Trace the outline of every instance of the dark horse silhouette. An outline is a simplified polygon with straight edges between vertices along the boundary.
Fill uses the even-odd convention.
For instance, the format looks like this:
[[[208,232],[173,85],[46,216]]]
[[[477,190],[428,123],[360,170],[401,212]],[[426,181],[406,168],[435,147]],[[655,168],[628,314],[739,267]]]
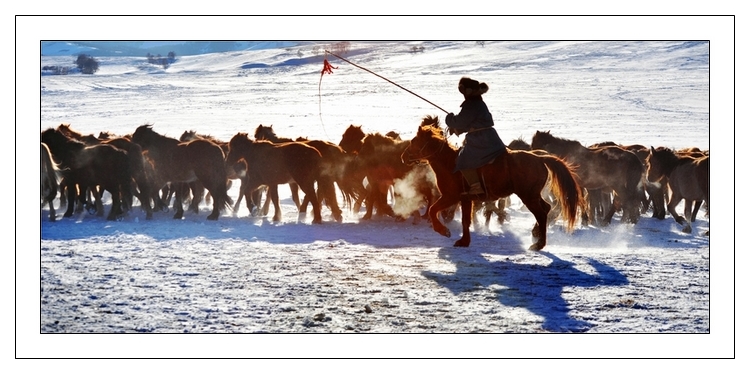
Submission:
[[[609,210],[603,218],[602,224],[609,224],[615,212],[621,208],[623,212],[622,218],[624,222],[637,223],[640,216],[640,211],[639,207],[644,188],[642,181],[644,170],[642,163],[635,154],[615,146],[600,147],[595,149],[584,147],[580,142],[554,137],[547,131],[537,131],[533,137],[531,145],[532,149],[542,149],[563,159],[575,168],[579,184],[593,194],[600,196],[601,191],[614,191],[614,200]]]
[[[103,215],[104,211],[98,186],[111,193],[112,199],[112,204],[107,220],[115,220],[123,213],[122,196],[128,192],[132,181],[129,158],[126,152],[111,145],[101,144],[89,146],[77,140],[69,138],[57,130],[51,128],[44,131],[41,136],[43,143],[47,144],[53,156],[59,161],[62,171],[63,179],[62,184],[67,185],[68,205],[64,217],[72,216],[76,199],[85,200],[85,191],[91,190],[95,198],[96,209],[97,215]]]
[[[254,136],[256,140],[267,140],[277,144],[295,141],[308,145],[318,150],[322,156],[321,173],[317,182],[318,187],[317,194],[319,202],[324,203],[331,209],[334,219],[339,222],[343,221],[342,211],[338,203],[335,185],[338,185],[346,203],[351,205],[351,199],[357,195],[357,181],[352,179],[346,171],[350,168],[348,166],[353,161],[355,156],[347,153],[339,146],[329,141],[300,139],[294,140],[277,136],[272,126],[265,126],[261,124],[256,129]],[[299,206],[300,211],[305,212],[310,201],[307,194]],[[292,188],[293,198],[297,191]]]
[[[41,184],[40,193],[42,206],[47,203],[50,211],[49,214],[49,221],[55,222],[56,217],[53,202],[57,194],[57,190],[59,187],[59,177],[60,171],[58,165],[53,161],[51,153],[47,145],[42,142],[41,145]]]
[[[132,136],[132,140],[144,149],[153,163],[155,171],[155,187],[160,188],[170,182],[176,185],[177,191],[175,196],[183,196],[183,191],[188,188],[187,183],[198,180],[210,192],[213,199],[213,209],[207,220],[217,220],[222,211],[230,206],[231,201],[226,192],[227,174],[224,165],[224,153],[219,146],[208,140],[200,139],[182,143],[176,139],[164,136],[155,132],[150,125],[143,125],[138,127]],[[173,218],[178,219],[183,218],[184,211],[181,199],[175,199],[175,206],[176,212]]]
[[[537,251],[543,249],[546,245],[547,216],[551,207],[541,196],[549,176],[552,180],[552,190],[561,204],[563,221],[567,222],[566,229],[572,230],[578,215],[585,207],[582,191],[575,179],[574,174],[563,160],[551,155],[539,155],[525,151],[508,150],[507,154],[480,168],[479,172],[485,182],[485,189],[488,200],[516,194],[537,219],[531,234],[538,239],[528,249]],[[472,197],[460,193],[465,190],[465,182],[461,174],[453,172],[458,151],[454,146],[448,143],[441,131],[433,126],[420,126],[417,133],[401,156],[404,163],[425,160],[433,167],[441,197],[430,206],[428,212],[434,231],[450,238],[450,231],[438,220],[437,215],[441,210],[461,202],[463,234],[461,238],[453,245],[466,247],[470,244],[470,234],[469,229],[472,219]],[[435,122],[438,117],[432,117]]]
[[[667,205],[668,210],[678,224],[683,225],[683,232],[691,234],[692,230],[690,222],[695,220],[692,213],[694,201],[705,200],[708,207],[709,203],[709,155],[697,158],[685,155],[680,156],[670,149],[661,147],[657,149],[651,148],[650,153],[646,160],[648,165],[647,175],[650,182],[668,183],[672,194]],[[685,199],[684,210],[685,218],[676,213],[675,208],[683,198]]]
[[[248,133],[238,133],[229,141],[229,151],[226,158],[226,165],[235,167],[240,162],[246,168],[243,183],[246,187],[245,196],[250,201],[252,192],[262,185],[268,186],[268,194],[275,207],[274,221],[281,221],[281,213],[278,196],[278,184],[296,183],[309,199],[312,204],[314,217],[312,223],[322,223],[320,204],[315,192],[315,183],[319,177],[322,160],[322,156],[318,150],[310,146],[296,142],[276,144],[265,140],[254,141],[248,138]]]

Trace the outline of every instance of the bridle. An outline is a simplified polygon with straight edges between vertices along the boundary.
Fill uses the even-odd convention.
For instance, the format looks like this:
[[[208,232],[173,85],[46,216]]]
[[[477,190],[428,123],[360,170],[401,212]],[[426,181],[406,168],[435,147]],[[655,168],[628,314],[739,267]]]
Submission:
[[[417,157],[409,160],[411,162],[416,162],[422,160],[426,160],[437,154],[442,151],[442,150],[447,143],[447,141],[442,141],[439,148],[435,151],[431,153],[428,155],[423,155],[422,153],[430,142],[425,142],[425,144],[421,147],[417,153]],[[412,154],[410,151],[409,155],[412,156]],[[411,143],[410,146],[408,147],[411,147]]]

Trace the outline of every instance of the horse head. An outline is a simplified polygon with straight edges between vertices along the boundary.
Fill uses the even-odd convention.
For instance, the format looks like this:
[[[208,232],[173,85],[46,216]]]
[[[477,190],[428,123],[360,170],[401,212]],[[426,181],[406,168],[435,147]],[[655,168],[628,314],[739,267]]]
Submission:
[[[244,155],[249,149],[249,148],[253,142],[248,136],[248,133],[239,132],[232,137],[228,144],[229,150],[225,156],[225,162],[227,166],[234,167],[237,162],[244,157]]]
[[[195,130],[187,130],[179,137],[180,142],[185,142],[193,140],[199,138]]]
[[[671,149],[664,147],[655,148],[651,145],[649,154],[646,158],[647,172],[647,179],[651,182],[659,182],[663,177],[667,176],[676,163],[678,158]]]
[[[146,149],[151,144],[158,135],[153,129],[151,124],[145,124],[138,127],[135,131],[132,136],[132,141],[137,143]]]
[[[508,148],[514,150],[521,150],[530,151],[532,150],[532,146],[526,142],[521,138],[519,138],[512,141],[508,144]]]
[[[362,146],[362,142],[366,135],[360,126],[356,126],[352,124],[347,129],[342,136],[342,140],[338,145],[348,153],[357,153],[361,150]]]
[[[537,131],[532,138],[531,149],[543,149],[547,145],[553,141],[554,137],[550,133],[550,131]]]
[[[409,142],[409,146],[404,150],[401,156],[402,162],[407,163],[415,163],[421,160],[425,160],[435,155],[447,145],[452,149],[452,145],[448,144],[441,129],[432,123],[427,124],[423,121],[418,130],[414,138]]]
[[[272,126],[274,125],[265,126],[261,124],[256,128],[254,135],[254,138],[258,140],[263,139],[269,140],[272,139],[276,138],[276,136],[275,132]]]

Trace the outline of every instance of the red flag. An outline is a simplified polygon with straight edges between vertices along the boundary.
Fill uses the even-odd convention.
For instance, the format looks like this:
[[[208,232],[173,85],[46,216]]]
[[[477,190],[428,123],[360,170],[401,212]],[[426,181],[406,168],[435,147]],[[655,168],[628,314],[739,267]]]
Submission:
[[[321,75],[326,74],[326,73],[331,74],[333,73],[332,69],[336,69],[339,67],[334,67],[326,60],[328,59],[324,59],[324,66],[321,72]]]

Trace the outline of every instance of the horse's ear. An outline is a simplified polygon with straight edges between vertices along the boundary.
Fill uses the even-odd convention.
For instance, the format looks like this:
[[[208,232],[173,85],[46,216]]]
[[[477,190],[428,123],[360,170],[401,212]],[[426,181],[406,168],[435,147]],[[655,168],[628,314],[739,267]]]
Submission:
[[[650,152],[653,153],[655,152],[655,150],[653,146],[650,146]]]

